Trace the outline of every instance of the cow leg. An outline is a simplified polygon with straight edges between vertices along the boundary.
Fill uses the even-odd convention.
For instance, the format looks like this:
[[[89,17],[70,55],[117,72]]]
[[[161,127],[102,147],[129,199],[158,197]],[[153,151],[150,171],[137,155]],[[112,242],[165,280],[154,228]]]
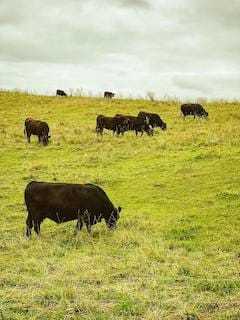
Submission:
[[[119,135],[124,136],[124,129],[121,127],[119,131]]]
[[[91,223],[86,223],[86,227],[87,227],[88,234],[91,234]]]
[[[31,215],[29,213],[26,221],[26,236],[29,237],[31,236],[31,230],[33,226],[32,219]]]
[[[150,136],[153,136],[153,130],[150,129],[148,132],[149,137]]]
[[[103,128],[99,127],[96,128],[97,136],[101,135],[99,136],[103,136]]]
[[[41,141],[41,136],[39,134],[38,139],[39,144]]]
[[[28,131],[25,126],[24,130],[24,134],[27,139],[28,143],[30,143],[30,141],[31,133],[29,132]]]
[[[40,224],[42,224],[38,221],[33,221],[34,230],[39,236],[40,234]]]
[[[87,208],[78,219],[80,218],[82,222],[84,222],[86,226],[87,230],[90,235],[91,231],[91,214],[88,210]]]
[[[118,130],[117,125],[113,130],[113,135],[116,135],[114,134],[118,135]]]
[[[77,235],[79,231],[81,231],[83,225],[82,218],[79,217],[77,221],[77,222],[74,232],[74,236],[76,236]]]

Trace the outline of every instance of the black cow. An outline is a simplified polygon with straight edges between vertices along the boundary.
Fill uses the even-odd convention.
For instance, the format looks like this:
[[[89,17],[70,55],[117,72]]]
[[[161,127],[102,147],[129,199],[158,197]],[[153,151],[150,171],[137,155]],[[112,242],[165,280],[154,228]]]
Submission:
[[[111,92],[107,91],[105,91],[104,94],[104,98],[113,98],[115,94]]]
[[[38,137],[39,142],[42,142],[44,146],[48,145],[50,136],[48,135],[49,133],[49,127],[47,123],[39,120],[35,120],[31,118],[27,118],[25,121],[24,132],[28,142],[30,143],[30,139],[31,135],[37,135]]]
[[[99,115],[96,120],[96,129],[97,135],[103,135],[103,130],[105,129],[113,131],[113,135],[115,132],[118,136],[121,134],[123,135],[125,131],[127,131],[129,127],[129,120],[121,116],[109,117],[107,117],[103,115]]]
[[[159,127],[163,130],[166,130],[167,128],[167,127],[166,123],[164,123],[158,114],[152,113],[143,112],[139,112],[138,117],[145,119],[146,119],[147,116],[149,120],[148,124],[149,123],[153,128],[155,127]]]
[[[58,89],[56,91],[56,96],[66,96],[67,98],[67,94],[62,90]]]
[[[189,115],[193,115],[195,119],[196,116],[200,117],[204,117],[207,118],[208,116],[208,112],[201,106],[203,105],[190,103],[189,104],[185,104],[181,105],[181,113],[184,118]]]
[[[116,116],[120,116],[128,120],[129,121],[128,126],[128,130],[132,130],[135,131],[136,135],[137,136],[139,132],[140,132],[142,136],[144,131],[145,132],[149,135],[153,135],[153,130],[151,125],[149,125],[149,118],[147,117],[139,117],[135,116],[127,115],[116,114]]]
[[[32,226],[38,235],[40,232],[40,226],[44,219],[48,218],[59,224],[73,220],[77,220],[77,223],[75,233],[77,233],[82,227],[85,224],[89,233],[91,232],[91,226],[99,222],[104,219],[108,228],[115,230],[121,207],[115,208],[105,192],[98,186],[91,184],[78,184],[56,183],[51,183],[32,181],[26,187],[24,196],[28,214],[26,221],[26,235],[30,237]]]

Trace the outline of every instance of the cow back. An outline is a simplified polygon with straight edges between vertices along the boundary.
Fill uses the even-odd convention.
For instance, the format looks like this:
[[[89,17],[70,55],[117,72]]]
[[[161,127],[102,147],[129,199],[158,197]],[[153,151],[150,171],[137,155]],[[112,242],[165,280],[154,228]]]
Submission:
[[[97,186],[92,184],[81,184],[59,183],[52,183],[32,181],[26,187],[24,196],[27,207],[31,208],[33,207],[42,214],[42,219],[49,218],[57,222],[56,211],[58,214],[58,218],[62,220],[61,222],[77,219],[77,214],[87,211],[98,216],[100,214],[104,217],[108,217],[114,211],[114,207],[104,190]]]

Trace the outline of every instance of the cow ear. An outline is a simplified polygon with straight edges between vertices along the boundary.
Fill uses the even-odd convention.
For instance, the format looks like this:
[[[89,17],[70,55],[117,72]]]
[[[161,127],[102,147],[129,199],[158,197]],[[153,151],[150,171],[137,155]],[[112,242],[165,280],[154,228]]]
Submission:
[[[118,209],[118,213],[120,213],[122,209],[119,205]]]
[[[52,136],[48,136],[48,139],[52,138],[50,137]]]

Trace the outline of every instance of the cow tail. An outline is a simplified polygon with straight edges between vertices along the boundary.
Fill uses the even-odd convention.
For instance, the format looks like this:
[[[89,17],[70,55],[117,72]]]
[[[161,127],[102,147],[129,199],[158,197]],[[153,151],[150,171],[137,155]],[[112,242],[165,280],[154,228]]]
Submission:
[[[26,129],[26,125],[24,125],[24,135],[26,138],[27,134]]]

